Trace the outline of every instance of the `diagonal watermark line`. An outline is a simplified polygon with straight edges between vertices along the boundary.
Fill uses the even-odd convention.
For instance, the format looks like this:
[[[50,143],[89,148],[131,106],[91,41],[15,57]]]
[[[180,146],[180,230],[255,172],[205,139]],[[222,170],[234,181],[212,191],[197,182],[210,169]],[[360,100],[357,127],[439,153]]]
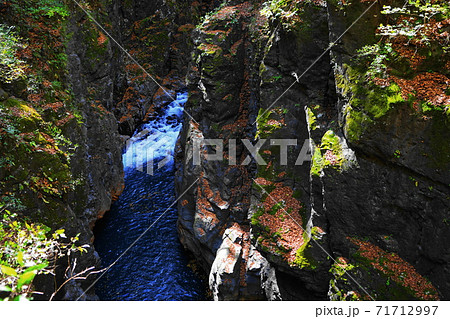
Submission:
[[[146,229],[146,230],[131,243],[119,256],[116,260],[107,267],[102,270],[103,271],[89,287],[75,300],[78,301],[102,278],[104,274],[120,260],[141,238],[159,221],[169,210],[174,204],[178,202],[178,200],[184,196],[198,181],[200,179],[198,177],[175,201]]]
[[[377,2],[378,1],[374,1],[348,28],[333,42],[329,45],[327,49],[299,76],[295,76],[296,80],[274,101],[262,114],[258,116],[254,122],[251,124],[253,125],[265,114],[272,109],[275,104],[295,85],[295,83],[299,82],[302,77],[311,70],[311,69],[323,56],[329,52],[346,33],[365,15]]]
[[[353,276],[351,276],[347,271],[346,272],[344,267],[339,264],[331,255],[331,254],[327,252],[325,248],[312,236],[311,237],[311,238],[318,247],[323,251],[324,251],[327,256],[332,260],[340,267],[344,270],[346,275],[360,287],[363,291],[365,293],[374,301],[376,300],[367,292],[367,291],[364,287],[355,280]],[[306,231],[301,224],[299,224],[284,208],[285,207],[281,207],[281,208],[285,214],[286,213],[305,233]],[[273,202],[277,203],[277,202],[262,186],[257,183],[255,179],[253,179],[253,180],[257,186],[261,188],[264,192],[266,194],[270,197]]]
[[[92,21],[126,54],[131,60],[134,63],[141,69],[142,69],[145,74],[152,79],[152,81],[158,85],[168,97],[169,97],[176,103],[180,106],[177,100],[173,98],[165,88],[149,73],[147,71],[121,44],[112,37],[109,32],[105,30],[103,26],[93,17],[91,13],[86,10],[78,1],[74,0],[72,0]],[[196,120],[183,108],[183,112],[189,116],[196,124],[198,124]]]

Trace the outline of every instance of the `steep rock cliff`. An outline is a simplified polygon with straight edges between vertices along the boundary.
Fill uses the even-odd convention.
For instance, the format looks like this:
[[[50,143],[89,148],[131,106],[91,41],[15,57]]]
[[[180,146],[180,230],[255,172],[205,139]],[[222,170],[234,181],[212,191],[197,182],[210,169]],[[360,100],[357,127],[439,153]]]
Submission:
[[[70,265],[70,276],[92,267],[101,267],[92,245],[94,223],[109,209],[112,200],[119,196],[123,187],[123,174],[121,155],[125,135],[131,135],[140,123],[150,120],[165,105],[171,102],[178,90],[184,87],[183,79],[191,49],[190,33],[202,11],[209,10],[211,4],[187,1],[113,1],[51,2],[43,1],[27,1],[21,5],[18,1],[3,2],[0,9],[7,25],[15,27],[15,33],[8,33],[12,37],[18,35],[20,40],[11,50],[17,50],[17,79],[1,79],[1,110],[8,118],[2,127],[9,135],[2,142],[6,162],[1,165],[1,178],[12,182],[2,182],[2,208],[21,212],[21,216],[56,229],[64,228],[67,238],[79,234],[77,245],[85,247],[88,251],[57,262],[55,282],[50,276],[37,277],[34,282],[37,291],[45,292],[37,299],[47,299],[66,279],[66,269]],[[96,277],[90,275],[87,280],[67,282],[54,298],[71,300],[79,298]],[[96,299],[94,289],[90,289],[81,299]],[[15,148],[25,156],[8,155]],[[25,140],[16,140],[19,134],[26,136]],[[31,73],[25,75],[21,73],[26,67]],[[33,132],[37,127],[40,131],[38,135]],[[18,206],[10,206],[17,200]],[[45,156],[39,154],[43,149]]]
[[[449,151],[436,137],[448,138],[448,53],[433,44],[445,36],[446,16],[427,22],[438,30],[428,45],[404,40],[401,36],[378,38],[377,26],[393,22],[374,1],[266,1],[227,1],[206,16],[193,33],[195,48],[187,79],[190,92],[184,126],[179,145],[178,192],[184,194],[179,205],[179,230],[183,244],[194,252],[210,275],[210,286],[216,299],[424,299],[448,298],[448,249],[445,245],[449,232],[448,185]],[[249,139],[253,144],[264,139],[297,139],[297,146],[288,147],[286,163],[282,161],[280,145],[266,141],[260,150],[260,164],[244,162],[249,152],[238,139]],[[224,139],[224,159],[208,161],[207,156],[221,150],[219,146],[201,145],[200,165],[193,164],[195,147],[203,139]],[[295,165],[305,139],[310,144],[311,162]],[[366,57],[380,56],[379,43],[388,47],[378,72],[371,74],[377,61]],[[229,146],[233,138],[238,140],[236,154],[231,154]],[[423,92],[416,79],[422,79],[430,91]],[[409,52],[419,46],[420,58]],[[394,53],[397,64],[388,62]]]
[[[54,298],[71,300],[80,297],[85,289],[92,283],[94,276],[84,281],[72,281],[61,287],[68,273],[66,268],[70,266],[70,275],[74,275],[100,263],[92,245],[93,237],[92,229],[96,220],[108,210],[113,199],[121,193],[123,186],[123,170],[121,160],[121,142],[115,117],[110,111],[113,107],[115,90],[114,83],[118,75],[117,54],[104,34],[97,28],[86,23],[86,16],[75,4],[47,6],[45,2],[28,2],[20,4],[15,1],[7,2],[2,11],[6,23],[12,26],[22,42],[16,55],[27,69],[27,74],[1,84],[7,94],[2,100],[2,112],[6,112],[8,120],[3,129],[14,127],[17,131],[10,142],[8,135],[2,142],[2,155],[9,159],[9,164],[1,168],[3,176],[10,176],[2,186],[2,204],[6,202],[6,208],[34,222],[39,222],[53,229],[64,229],[68,238],[78,236],[77,245],[85,247],[86,252],[56,261],[55,278],[48,276],[37,277],[34,282],[36,290],[45,293],[34,297],[37,299],[48,299],[54,292],[59,291]],[[81,299],[96,299],[93,288]],[[107,16],[97,18],[104,24],[113,20]],[[16,205],[12,205],[7,194],[13,194]],[[106,10],[102,2],[97,2],[97,6]]]

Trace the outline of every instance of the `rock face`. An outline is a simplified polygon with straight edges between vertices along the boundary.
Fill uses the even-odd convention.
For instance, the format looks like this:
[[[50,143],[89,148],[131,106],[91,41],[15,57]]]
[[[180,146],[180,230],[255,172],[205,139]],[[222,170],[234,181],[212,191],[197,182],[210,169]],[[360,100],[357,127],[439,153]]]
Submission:
[[[2,111],[12,112],[8,117],[9,125],[16,125],[18,131],[15,135],[28,137],[15,143],[13,152],[3,148],[9,140],[2,140],[2,153],[15,159],[13,164],[0,168],[2,180],[6,171],[18,186],[8,186],[23,206],[20,213],[35,222],[40,222],[54,230],[63,228],[68,238],[79,235],[78,245],[85,245],[87,251],[82,254],[73,254],[70,258],[57,260],[55,277],[49,276],[37,277],[34,283],[37,291],[42,291],[43,295],[36,295],[35,299],[48,299],[60,287],[54,299],[74,300],[79,297],[95,278],[91,276],[87,281],[74,281],[64,286],[60,285],[66,280],[65,273],[69,264],[73,275],[91,267],[99,265],[98,257],[92,245],[93,237],[92,231],[95,221],[108,210],[113,199],[120,195],[123,188],[123,171],[121,157],[122,143],[119,136],[117,122],[110,110],[114,107],[115,82],[119,72],[115,59],[116,52],[98,30],[93,30],[87,25],[85,16],[79,8],[61,5],[58,12],[70,12],[70,18],[66,19],[67,15],[58,13],[50,20],[40,3],[30,2],[19,5],[14,1],[6,4],[1,13],[7,24],[14,25],[26,43],[16,53],[27,64],[29,75],[11,82],[2,83],[7,94],[2,94],[7,100],[2,103]],[[91,289],[81,299],[96,299],[95,291]],[[23,10],[35,10],[35,14],[22,19],[26,15]],[[1,198],[3,203],[5,194],[2,183]]]
[[[176,96],[176,91],[184,88],[184,77],[192,48],[192,43],[190,35],[196,24],[202,11],[208,7],[208,0],[201,6],[199,2],[187,1],[136,1],[123,2],[117,1],[110,15],[113,19],[119,17],[119,23],[116,29],[116,37],[128,54],[118,50],[119,61],[118,65],[121,77],[117,81],[118,92],[115,96],[115,105],[113,112],[118,121],[120,134],[131,136],[139,124],[153,119],[156,114],[161,108],[174,100]]]
[[[186,1],[89,1],[79,6],[75,3],[56,3],[46,7],[46,2],[27,1],[21,4],[14,0],[0,5],[0,13],[6,24],[17,27],[24,42],[17,47],[17,58],[28,67],[31,73],[12,82],[3,80],[3,68],[0,79],[0,97],[2,117],[4,108],[8,113],[8,123],[2,123],[2,130],[12,124],[17,125],[18,133],[11,134],[14,140],[23,135],[36,139],[2,142],[2,154],[9,158],[9,145],[24,145],[15,149],[19,156],[11,155],[11,166],[0,164],[1,187],[0,191],[1,207],[11,190],[24,205],[22,215],[55,229],[64,228],[68,237],[80,234],[78,244],[88,247],[86,253],[74,256],[69,260],[73,275],[101,263],[92,245],[94,223],[109,210],[112,201],[119,196],[123,188],[122,148],[125,135],[131,135],[142,122],[151,120],[161,109],[175,98],[177,90],[184,88],[183,75],[186,71],[192,45],[190,34],[202,11],[209,10],[211,4]],[[69,265],[65,260],[59,260],[56,275],[56,286],[53,278],[49,276],[35,279],[36,291],[45,292],[35,299],[48,299],[66,278],[64,272]],[[60,289],[55,299],[76,300],[92,283],[96,276],[90,276],[87,280],[70,282]],[[10,185],[3,184],[3,179],[10,174],[18,180]],[[94,289],[90,289],[81,299],[96,299]],[[46,147],[34,152],[29,150],[42,144]],[[24,20],[20,17],[30,15]]]
[[[256,97],[251,95],[251,89],[255,84],[255,79],[251,77],[255,69],[249,56],[256,53],[259,42],[251,43],[246,25],[252,14],[253,7],[248,2],[218,9],[217,14],[204,21],[194,34],[195,51],[192,65],[187,78],[190,94],[187,109],[192,119],[187,117],[181,137],[179,156],[183,160],[178,171],[178,184],[180,192],[187,191],[180,201],[179,229],[182,243],[195,253],[206,269],[211,268],[210,283],[215,299],[279,299],[277,284],[273,274],[273,270],[265,258],[257,252],[251,242],[248,214],[251,200],[251,166],[227,165],[219,161],[205,161],[204,153],[211,152],[211,148],[202,148],[201,165],[194,165],[192,158],[196,141],[203,138],[237,139],[251,138],[254,134],[248,123],[250,118],[255,112]],[[224,158],[234,157],[243,160],[248,154],[240,144],[233,156],[228,151]],[[190,187],[198,179],[198,183]],[[268,287],[265,292],[262,287]]]
[[[412,107],[405,92],[407,77],[389,67],[387,79],[398,84],[369,84],[355,59],[359,50],[378,41],[375,35],[378,26],[386,21],[379,5],[370,1],[353,1],[345,5],[335,1],[318,1],[256,2],[228,1],[208,15],[193,33],[194,51],[187,78],[190,94],[186,109],[185,123],[178,147],[177,186],[181,199],[179,205],[179,230],[182,243],[195,254],[210,276],[210,287],[216,300],[257,299],[282,300],[399,299],[449,299],[449,249],[446,244],[449,235],[449,149],[436,142],[437,135],[448,140],[448,115],[443,111],[426,114]],[[249,152],[240,139],[260,144],[261,163],[246,160]],[[207,159],[222,147],[202,144],[201,139],[223,139],[224,157],[214,161]],[[299,165],[298,158],[305,141],[310,150],[310,160]],[[449,54],[440,52],[430,58],[447,64]],[[448,70],[441,66],[434,72],[441,72],[448,89]],[[287,151],[280,147],[276,139],[290,139]],[[196,145],[200,145],[200,163],[194,164]],[[420,65],[410,77],[423,74]],[[236,152],[232,152],[233,140],[237,140]],[[407,62],[413,60],[399,49]]]

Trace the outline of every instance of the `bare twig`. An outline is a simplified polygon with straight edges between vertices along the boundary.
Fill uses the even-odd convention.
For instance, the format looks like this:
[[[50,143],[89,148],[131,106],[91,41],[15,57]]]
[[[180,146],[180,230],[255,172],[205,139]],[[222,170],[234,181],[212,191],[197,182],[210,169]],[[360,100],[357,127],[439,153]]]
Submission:
[[[96,267],[92,266],[82,271],[81,272],[70,277],[59,286],[51,296],[49,300],[50,301],[52,301],[55,295],[68,283],[73,280],[85,280],[90,276],[94,274],[100,273],[105,271],[107,268],[95,271],[90,271]],[[72,274],[76,265],[76,258],[75,261],[71,271]],[[69,263],[69,265],[66,269],[65,274],[67,275],[68,268],[69,270],[71,266]],[[86,276],[82,276],[88,272],[89,272]]]

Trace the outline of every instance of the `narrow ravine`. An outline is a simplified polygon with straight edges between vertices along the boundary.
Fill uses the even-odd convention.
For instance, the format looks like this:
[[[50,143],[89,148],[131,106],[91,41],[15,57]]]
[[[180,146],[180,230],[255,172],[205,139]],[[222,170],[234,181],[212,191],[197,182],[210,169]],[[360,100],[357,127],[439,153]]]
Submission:
[[[177,101],[172,103],[153,121],[142,126],[129,141],[123,156],[125,172],[125,190],[102,220],[98,222],[95,231],[95,247],[99,254],[104,267],[114,262],[121,253],[160,216],[173,204],[175,197],[173,153],[177,137],[181,128],[182,108],[187,99],[187,92],[177,93]],[[96,293],[102,300],[205,300],[205,289],[201,281],[187,265],[188,260],[179,241],[176,227],[177,215],[176,205],[173,205],[138,242],[135,246],[114,265],[99,281],[96,286]],[[145,163],[154,162],[154,171],[149,170]],[[165,166],[159,169],[157,163],[164,160]]]

